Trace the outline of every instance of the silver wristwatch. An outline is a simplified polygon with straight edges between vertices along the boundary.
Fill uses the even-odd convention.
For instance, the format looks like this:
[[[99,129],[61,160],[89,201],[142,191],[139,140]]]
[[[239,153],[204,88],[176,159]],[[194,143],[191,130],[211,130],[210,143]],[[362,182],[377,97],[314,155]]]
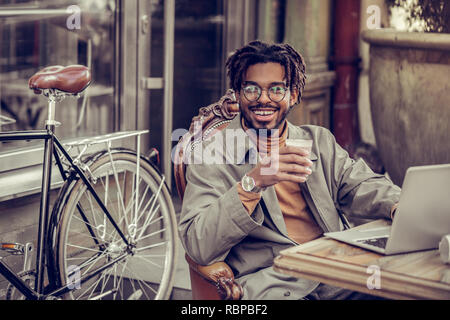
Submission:
[[[252,192],[259,193],[262,189],[256,186],[256,184],[253,178],[249,176],[248,177],[246,173],[241,180],[241,185],[244,191],[248,192]]]

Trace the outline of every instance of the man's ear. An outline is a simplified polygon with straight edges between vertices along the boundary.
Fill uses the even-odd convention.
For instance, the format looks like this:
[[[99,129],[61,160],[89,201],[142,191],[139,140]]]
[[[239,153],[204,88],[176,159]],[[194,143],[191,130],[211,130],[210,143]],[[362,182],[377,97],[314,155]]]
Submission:
[[[291,107],[295,105],[297,102],[298,97],[299,93],[299,92],[298,88],[292,88],[290,96],[290,105]]]

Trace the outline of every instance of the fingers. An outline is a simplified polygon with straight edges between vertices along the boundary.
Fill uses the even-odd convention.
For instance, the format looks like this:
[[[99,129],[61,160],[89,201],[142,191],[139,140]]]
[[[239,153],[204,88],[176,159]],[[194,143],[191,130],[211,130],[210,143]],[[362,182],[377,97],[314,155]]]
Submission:
[[[299,183],[305,182],[310,174],[312,174],[312,169],[308,166],[301,165],[294,163],[280,163],[279,166],[279,171],[277,175],[281,182],[285,180],[294,182]]]
[[[262,187],[266,187],[271,186],[283,181],[289,181],[297,183],[304,183],[307,179],[309,175],[307,174],[293,174],[285,172],[278,171],[276,174],[268,175],[263,174],[255,176],[258,178],[254,178],[257,185],[258,186]]]
[[[308,157],[299,155],[300,154],[280,154],[278,158],[278,160],[280,163],[284,163],[288,164],[289,163],[293,164],[297,164],[309,167],[312,166],[312,162]]]
[[[272,161],[276,161],[277,163],[272,162],[269,166],[261,166],[258,171],[259,175],[263,177],[265,181],[270,181],[271,184],[286,180],[299,183],[305,182],[307,178],[312,172],[309,164],[307,165],[300,164],[296,162],[285,162],[276,160],[272,158]]]
[[[279,172],[277,175],[278,180],[279,182],[284,181],[289,181],[297,183],[304,183],[307,179],[307,175],[290,174],[290,173]]]
[[[280,162],[279,165],[279,171],[282,172],[291,174],[302,175],[310,175],[312,172],[311,168],[308,166],[301,165],[297,163],[284,163]]]
[[[285,154],[297,154],[304,157],[309,156],[310,152],[307,150],[303,148],[290,146],[279,147],[279,153],[280,155]]]
[[[296,147],[281,147],[278,153],[269,155],[269,156],[263,158],[259,164],[260,168],[259,175],[264,176],[264,180],[270,181],[270,184],[274,184],[283,181],[290,181],[298,183],[302,183],[306,181],[308,177],[312,172],[311,167],[313,163],[308,157],[309,153],[307,150]]]
[[[311,166],[312,164],[311,160],[309,158],[310,152],[307,150],[302,148],[289,146],[284,146],[286,147],[281,147],[279,150],[279,158],[280,162],[295,163],[301,164],[307,166]]]

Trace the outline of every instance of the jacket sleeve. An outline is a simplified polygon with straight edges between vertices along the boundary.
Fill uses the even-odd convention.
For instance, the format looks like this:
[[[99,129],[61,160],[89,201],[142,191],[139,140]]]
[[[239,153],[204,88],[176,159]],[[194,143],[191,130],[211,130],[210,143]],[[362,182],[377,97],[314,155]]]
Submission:
[[[226,171],[226,165],[210,164],[192,164],[187,167],[186,176],[187,182],[179,224],[179,234],[184,247],[188,255],[199,264],[208,265],[218,261],[223,261],[232,247],[241,241],[254,229],[263,224],[263,214],[257,210],[250,216],[241,201],[238,194],[236,181],[231,181],[230,176]]]
[[[391,219],[391,207],[399,201],[401,189],[395,185],[386,176],[374,173],[363,159],[353,160],[349,155],[335,140],[334,136],[327,130],[327,138],[332,155],[331,160],[334,168],[333,173],[334,175],[332,180],[334,183],[333,189],[335,193],[334,198],[339,210],[350,217],[366,218],[373,219],[384,218]]]

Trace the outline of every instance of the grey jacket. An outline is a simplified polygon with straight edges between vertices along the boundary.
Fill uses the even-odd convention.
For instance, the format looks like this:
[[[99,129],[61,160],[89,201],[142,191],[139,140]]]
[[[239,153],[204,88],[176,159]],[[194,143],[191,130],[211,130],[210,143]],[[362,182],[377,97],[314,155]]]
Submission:
[[[238,146],[227,146],[226,131],[231,130],[241,136],[247,137],[240,124],[240,120],[237,116],[228,127],[202,143],[204,153],[215,158],[215,163],[194,163],[187,166],[186,176],[187,182],[179,225],[179,232],[184,247],[189,256],[198,263],[206,265],[219,261],[227,261],[244,290],[244,299],[299,299],[310,293],[318,286],[318,282],[286,276],[275,272],[272,267],[273,261],[280,251],[296,244],[288,236],[282,213],[279,206],[274,187],[268,187],[262,194],[261,200],[253,213],[249,215],[240,200],[237,190],[237,184],[246,173],[255,165],[250,159],[250,145],[246,143],[243,150],[237,150]],[[343,230],[343,225],[340,215],[369,219],[390,218],[390,209],[399,200],[400,188],[394,185],[385,176],[376,174],[361,160],[355,161],[349,157],[347,152],[337,144],[332,134],[325,128],[308,125],[298,127],[288,122],[288,138],[313,139],[313,146],[310,158],[313,162],[312,173],[306,182],[300,185],[305,199],[315,219],[324,232]],[[229,150],[234,150],[234,161],[216,161],[224,156]],[[212,152],[210,146],[218,141],[225,146],[221,152]]]

